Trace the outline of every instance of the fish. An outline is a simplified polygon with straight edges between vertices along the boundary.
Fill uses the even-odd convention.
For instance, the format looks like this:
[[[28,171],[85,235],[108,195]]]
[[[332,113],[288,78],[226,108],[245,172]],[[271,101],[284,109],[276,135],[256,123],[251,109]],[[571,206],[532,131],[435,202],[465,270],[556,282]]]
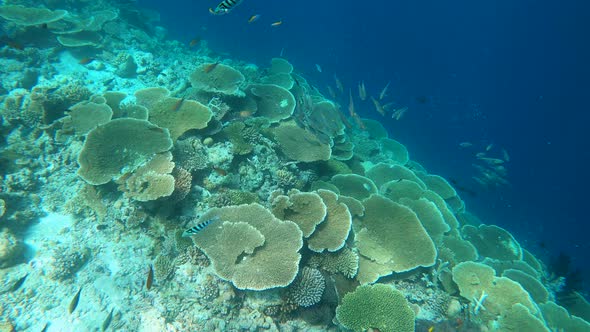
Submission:
[[[82,65],[86,65],[89,64],[95,60],[95,58],[89,57],[85,57],[81,59],[80,59],[78,63]]]
[[[191,228],[190,228],[183,232],[182,237],[188,237],[194,235],[198,233],[211,223],[220,219],[220,217],[219,216],[215,216],[211,218],[202,222]]]
[[[201,39],[200,37],[196,37],[192,39],[189,43],[189,47],[192,48],[196,46],[200,43]]]
[[[228,13],[243,1],[241,0],[223,0],[223,1],[219,3],[215,9],[209,8],[209,12],[214,15],[224,15]]]
[[[42,330],[41,331],[41,332],[45,332],[47,331],[49,326],[50,326],[50,324],[48,321],[44,326]]]
[[[359,94],[360,99],[364,101],[367,97],[366,88],[364,82],[365,81],[361,81],[358,86]]]
[[[182,97],[182,98],[175,102],[172,108],[171,109],[172,112],[176,112],[180,109],[182,105],[185,100],[185,97]]]
[[[511,161],[510,160],[510,157],[506,149],[502,148],[501,151],[502,151],[503,159],[507,162]]]
[[[344,90],[343,85],[337,76],[334,73],[334,78],[337,90],[342,94],[344,93]]]
[[[254,14],[256,15],[252,15],[248,20],[249,25],[250,24],[255,22],[262,16],[259,14]]]
[[[276,27],[282,25],[283,23],[283,21],[281,20],[277,21],[276,21],[272,23],[271,24],[272,27]]]
[[[213,167],[212,169],[219,175],[221,176],[225,176],[227,175],[227,171],[221,168],[217,167]]]
[[[408,107],[402,107],[404,108],[394,109],[394,111],[392,113],[392,118],[396,120],[400,120],[403,116],[408,111]]]
[[[70,303],[68,310],[71,315],[77,307],[78,305],[82,289],[82,287],[80,287],[79,291],[75,294]]]
[[[332,98],[336,99],[336,95],[335,92],[332,87],[328,85],[327,87],[328,91],[328,92]]]
[[[105,332],[110,325],[113,317],[114,308],[112,308],[110,312],[104,321],[101,327],[101,331]]]
[[[370,98],[372,101],[374,105],[376,110],[380,115],[385,116],[385,111],[381,105],[378,100],[377,100],[371,96]]]
[[[249,110],[243,110],[239,112],[240,119],[241,118],[248,118],[252,116],[253,114],[253,112]]]
[[[320,65],[319,64],[315,64],[316,70],[320,73],[322,73],[322,69]]]
[[[486,146],[485,150],[486,152],[491,150],[493,147],[494,146],[493,143],[490,143],[490,144]]]
[[[28,276],[28,273],[22,277],[18,279],[12,287],[11,286],[10,292],[12,292],[16,291],[21,288]]]
[[[434,328],[436,328],[434,326],[430,326],[428,329],[428,332],[434,332]]]
[[[149,265],[149,268],[146,280],[146,289],[149,290],[151,289],[153,282],[154,274],[152,265]]]
[[[217,66],[218,66],[219,62],[214,62],[216,63],[211,63],[207,65],[203,68],[203,71],[207,74],[214,70]]]
[[[459,146],[462,148],[467,148],[472,146],[474,145],[470,142],[462,142],[458,144],[460,145]]]
[[[0,42],[2,42],[12,49],[15,49],[20,51],[24,50],[24,46],[20,43],[14,39],[11,38],[5,35],[0,37]]]
[[[348,105],[349,114],[352,118],[356,114],[355,111],[354,103],[351,90],[349,88],[349,107]]]
[[[383,99],[387,94],[387,92],[391,82],[388,82],[382,90],[379,96],[379,100],[383,100]]]

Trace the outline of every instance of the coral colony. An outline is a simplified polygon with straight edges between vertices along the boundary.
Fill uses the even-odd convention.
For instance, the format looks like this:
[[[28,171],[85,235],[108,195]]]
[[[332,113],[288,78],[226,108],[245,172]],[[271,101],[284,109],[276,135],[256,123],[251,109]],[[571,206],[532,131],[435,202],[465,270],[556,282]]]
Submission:
[[[1,21],[6,31],[0,50],[0,172],[0,331],[37,331],[368,331],[458,330],[473,331],[590,331],[588,303],[575,291],[566,303],[555,304],[557,287],[544,265],[503,228],[486,224],[470,213],[454,187],[442,177],[428,172],[376,121],[362,118],[355,112],[352,94],[337,78],[337,89],[327,98],[284,58],[274,58],[263,68],[234,59],[217,57],[201,40],[197,50],[165,37],[165,29],[157,25],[156,16],[128,1],[116,9],[107,1],[6,1],[0,8]],[[388,87],[373,102],[380,108]]]

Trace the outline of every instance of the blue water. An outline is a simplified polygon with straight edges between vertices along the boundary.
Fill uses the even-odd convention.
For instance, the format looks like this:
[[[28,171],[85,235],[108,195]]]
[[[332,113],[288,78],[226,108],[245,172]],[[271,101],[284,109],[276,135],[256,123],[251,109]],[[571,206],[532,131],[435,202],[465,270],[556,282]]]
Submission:
[[[545,261],[563,251],[572,256],[575,266],[585,268],[590,264],[589,235],[587,204],[589,177],[588,93],[590,89],[590,46],[588,42],[590,3],[582,1],[537,1],[529,0],[465,1],[411,0],[395,1],[375,0],[370,2],[342,1],[294,1],[246,0],[227,16],[210,16],[208,8],[217,6],[217,1],[176,1],[140,0],[140,5],[158,10],[171,37],[187,42],[196,37],[204,38],[213,50],[265,66],[271,58],[283,54],[318,87],[333,85],[333,75],[337,74],[347,87],[355,88],[358,81],[364,80],[370,93],[377,95],[386,83],[391,81],[390,98],[410,109],[401,122],[379,116],[369,102],[359,105],[360,116],[378,119],[389,129],[390,135],[407,146],[413,159],[425,165],[429,172],[452,178],[463,186],[477,191],[476,198],[463,194],[468,210],[476,214],[486,223],[499,225],[509,230],[523,245]],[[487,191],[472,182],[474,154],[490,143],[507,150],[512,158],[507,166],[511,185]],[[476,144],[471,150],[459,148],[458,143],[465,141]],[[251,25],[246,22],[255,13],[262,17]],[[271,27],[270,23],[283,20],[282,26]],[[322,66],[322,74],[315,69],[315,64]]]

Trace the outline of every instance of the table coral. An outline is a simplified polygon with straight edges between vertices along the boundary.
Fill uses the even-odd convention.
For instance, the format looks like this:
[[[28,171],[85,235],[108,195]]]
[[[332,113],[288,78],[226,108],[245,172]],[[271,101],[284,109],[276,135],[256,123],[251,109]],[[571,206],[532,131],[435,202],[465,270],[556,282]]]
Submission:
[[[251,204],[211,209],[202,217],[202,221],[219,215],[220,220],[204,229],[199,233],[192,237],[194,242],[211,260],[216,273],[222,278],[230,281],[239,289],[261,290],[288,286],[297,275],[299,262],[301,257],[299,251],[302,246],[302,234],[297,225],[290,221],[282,221],[276,218],[265,208],[257,203]]]
[[[357,288],[354,292],[346,294],[343,299],[341,305],[337,307],[336,314],[338,322],[347,328],[356,332],[366,331],[372,329],[377,329],[382,332],[409,332],[414,331],[414,324],[415,314],[408,304],[402,293],[388,285],[380,284],[373,285],[364,285]]]
[[[79,155],[78,160],[80,167],[77,173],[88,183],[96,185],[107,183],[113,179],[119,178],[123,174],[132,172],[145,162],[149,160],[157,153],[167,151],[173,146],[168,130],[159,127],[147,121],[127,118],[116,119],[94,129],[88,134],[82,150]]]

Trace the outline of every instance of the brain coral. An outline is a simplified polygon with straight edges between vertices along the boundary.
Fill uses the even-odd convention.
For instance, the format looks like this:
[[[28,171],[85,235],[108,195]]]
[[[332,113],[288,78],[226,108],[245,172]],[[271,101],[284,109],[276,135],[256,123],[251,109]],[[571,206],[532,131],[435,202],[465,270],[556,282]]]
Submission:
[[[336,308],[336,317],[339,323],[348,329],[356,332],[360,332],[375,329],[382,332],[410,332],[414,331],[415,325],[415,315],[404,296],[401,292],[388,285],[380,284],[373,285],[364,285],[359,287],[353,292],[346,294],[343,299],[341,304]]]
[[[289,285],[297,276],[300,257],[299,251],[302,246],[302,233],[297,225],[290,221],[282,221],[274,217],[270,211],[256,203],[251,204],[210,209],[201,219],[205,220],[218,215],[220,220],[216,221],[192,237],[194,242],[207,256],[211,261],[217,275],[223,279],[231,281],[234,286],[240,289],[262,290]]]
[[[193,87],[206,92],[219,93],[226,95],[231,95],[240,96],[244,93],[240,90],[240,86],[245,82],[245,77],[237,70],[229,66],[222,64],[203,64],[195,69],[195,71],[191,74],[189,79]]]
[[[113,179],[117,179],[123,174],[132,172],[149,160],[156,154],[167,151],[173,146],[168,130],[159,127],[147,121],[127,118],[113,120],[92,130],[88,134],[83,147],[78,157],[79,169],[77,174],[90,184],[98,185],[107,183]]]
[[[392,272],[402,272],[409,271],[418,267],[426,267],[434,265],[436,261],[437,252],[434,244],[414,212],[408,208],[379,195],[373,195],[362,202],[365,207],[365,215],[362,220],[362,229],[357,233],[355,238],[360,254],[380,264],[389,266]]]

